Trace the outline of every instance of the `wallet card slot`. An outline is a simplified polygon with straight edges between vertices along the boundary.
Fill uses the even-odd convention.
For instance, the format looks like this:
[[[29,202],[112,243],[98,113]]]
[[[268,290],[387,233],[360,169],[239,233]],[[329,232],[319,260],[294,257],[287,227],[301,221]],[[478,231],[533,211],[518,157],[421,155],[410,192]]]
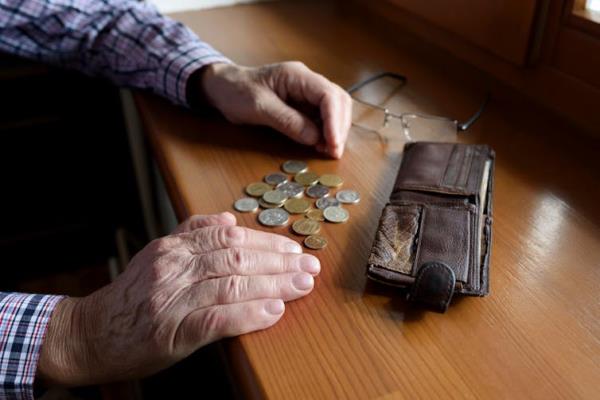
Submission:
[[[417,205],[393,205],[389,204],[385,206],[382,214],[376,236],[369,259],[369,265],[406,275],[411,276],[413,272],[416,250],[422,215],[422,207]]]
[[[489,150],[487,146],[478,146],[449,143],[438,143],[434,144],[423,142],[418,142],[406,147],[402,164],[394,188],[394,192],[404,190],[420,191],[448,195],[464,196],[474,198],[479,195],[482,175],[482,160],[489,158]]]
[[[421,266],[431,262],[440,262],[449,266],[454,271],[457,282],[468,283],[472,253],[473,213],[472,208],[452,208],[429,206],[423,206],[421,228],[415,265]]]
[[[463,148],[465,147],[454,146],[447,168],[442,179],[442,185],[446,187],[459,188],[466,188],[469,177],[469,172],[471,171],[473,156],[473,149],[470,147]]]

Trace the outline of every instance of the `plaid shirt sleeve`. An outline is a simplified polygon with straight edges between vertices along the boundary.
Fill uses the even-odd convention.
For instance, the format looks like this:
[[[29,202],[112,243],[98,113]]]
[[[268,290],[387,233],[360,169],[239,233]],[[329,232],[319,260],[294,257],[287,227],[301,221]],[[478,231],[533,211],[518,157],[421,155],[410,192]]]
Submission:
[[[57,303],[65,297],[60,296],[38,295],[0,292],[0,399],[33,399],[33,385],[40,351],[50,317]]]
[[[0,0],[0,50],[35,60],[75,69],[90,75],[103,76],[120,85],[152,90],[178,104],[186,105],[186,83],[191,73],[205,65],[216,62],[230,61],[201,40],[189,29],[182,24],[160,14],[152,4],[130,0]]]

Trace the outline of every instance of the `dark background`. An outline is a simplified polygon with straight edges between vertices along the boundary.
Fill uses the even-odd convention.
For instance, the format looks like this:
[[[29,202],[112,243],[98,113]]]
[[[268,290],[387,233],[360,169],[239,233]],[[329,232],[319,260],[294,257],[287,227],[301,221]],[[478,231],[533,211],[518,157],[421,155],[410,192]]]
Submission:
[[[109,259],[117,259],[115,235],[120,228],[134,244],[128,249],[132,255],[147,242],[118,90],[105,81],[0,54],[0,251],[2,274],[0,280],[0,291],[63,294],[82,297],[110,282]],[[44,399],[150,399],[208,397],[233,398],[233,389],[229,382],[218,343],[203,348],[191,357],[164,371],[141,381],[73,389],[42,389]]]

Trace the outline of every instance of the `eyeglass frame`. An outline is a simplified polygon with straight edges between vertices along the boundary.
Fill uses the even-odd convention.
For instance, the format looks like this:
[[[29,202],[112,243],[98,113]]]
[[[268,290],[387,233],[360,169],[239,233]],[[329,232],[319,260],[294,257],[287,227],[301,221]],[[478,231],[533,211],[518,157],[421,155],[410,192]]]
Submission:
[[[444,120],[453,122],[456,126],[458,132],[463,132],[470,128],[480,117],[488,104],[490,98],[490,94],[488,91],[484,100],[477,111],[468,119],[464,122],[460,123],[456,120],[445,117],[418,113],[407,113],[397,114],[392,112],[387,108],[359,99],[351,95],[369,84],[380,79],[388,77],[393,78],[399,81],[404,85],[406,85],[408,81],[407,77],[393,72],[382,72],[352,85],[346,90],[351,96],[353,100],[365,105],[379,110],[384,112],[384,121],[382,127],[386,127],[391,117],[402,120],[406,116],[414,116],[426,119]],[[356,125],[364,129],[368,129],[362,126]],[[375,132],[378,132],[378,130],[369,129]]]

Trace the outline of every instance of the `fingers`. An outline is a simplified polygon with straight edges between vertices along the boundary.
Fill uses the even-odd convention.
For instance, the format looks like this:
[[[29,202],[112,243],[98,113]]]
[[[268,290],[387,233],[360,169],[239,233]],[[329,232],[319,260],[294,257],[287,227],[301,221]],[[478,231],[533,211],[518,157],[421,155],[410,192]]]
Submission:
[[[225,337],[231,337],[268,328],[276,323],[284,315],[285,305],[281,299],[259,299],[240,303],[214,306],[194,311],[185,317],[178,330],[175,339],[175,345],[181,354],[188,354],[200,347]]]
[[[320,262],[315,256],[308,254],[278,253],[255,250],[236,247],[204,253],[196,257],[195,265],[196,267],[195,275],[197,280],[202,280],[233,275],[247,276],[252,275],[265,275],[278,274],[292,272],[305,272],[316,276],[320,271]]]
[[[194,231],[180,235],[180,238],[185,239],[191,252],[195,254],[199,254],[220,249],[234,248],[237,247],[271,252],[288,253],[302,253],[302,247],[296,242],[284,236],[250,229],[238,226],[210,226],[198,229]]]
[[[340,158],[343,154],[344,149],[351,121],[351,101],[346,93],[342,93],[340,88],[336,88],[325,95],[320,105],[320,109],[323,122],[323,133],[325,140],[327,153],[333,157]]]
[[[338,158],[342,156],[349,129],[351,124],[351,114],[352,102],[350,96],[341,88],[325,78],[309,69],[300,62],[282,63],[279,72],[280,78],[274,80],[274,84],[281,87],[275,87],[276,93],[285,93],[295,100],[307,102],[319,108],[323,125],[323,135],[325,140],[327,153],[333,157]]]
[[[263,98],[258,106],[260,109],[258,113],[259,117],[258,123],[269,126],[298,142],[307,145],[313,145],[318,142],[320,135],[319,131],[315,124],[307,117],[300,112],[287,105],[278,97],[273,93],[265,93]]]
[[[186,232],[190,232],[203,227],[219,225],[228,225],[226,226],[236,225],[236,217],[232,213],[228,212],[224,212],[219,214],[205,215],[196,215],[192,216],[176,227],[172,233],[175,234]]]
[[[186,307],[195,309],[218,305],[244,302],[252,300],[269,298],[274,299],[281,299],[285,301],[291,301],[307,295],[312,291],[314,284],[314,279],[311,274],[301,272],[297,273],[286,273],[274,275],[229,276],[201,281],[189,287],[184,294]]]

